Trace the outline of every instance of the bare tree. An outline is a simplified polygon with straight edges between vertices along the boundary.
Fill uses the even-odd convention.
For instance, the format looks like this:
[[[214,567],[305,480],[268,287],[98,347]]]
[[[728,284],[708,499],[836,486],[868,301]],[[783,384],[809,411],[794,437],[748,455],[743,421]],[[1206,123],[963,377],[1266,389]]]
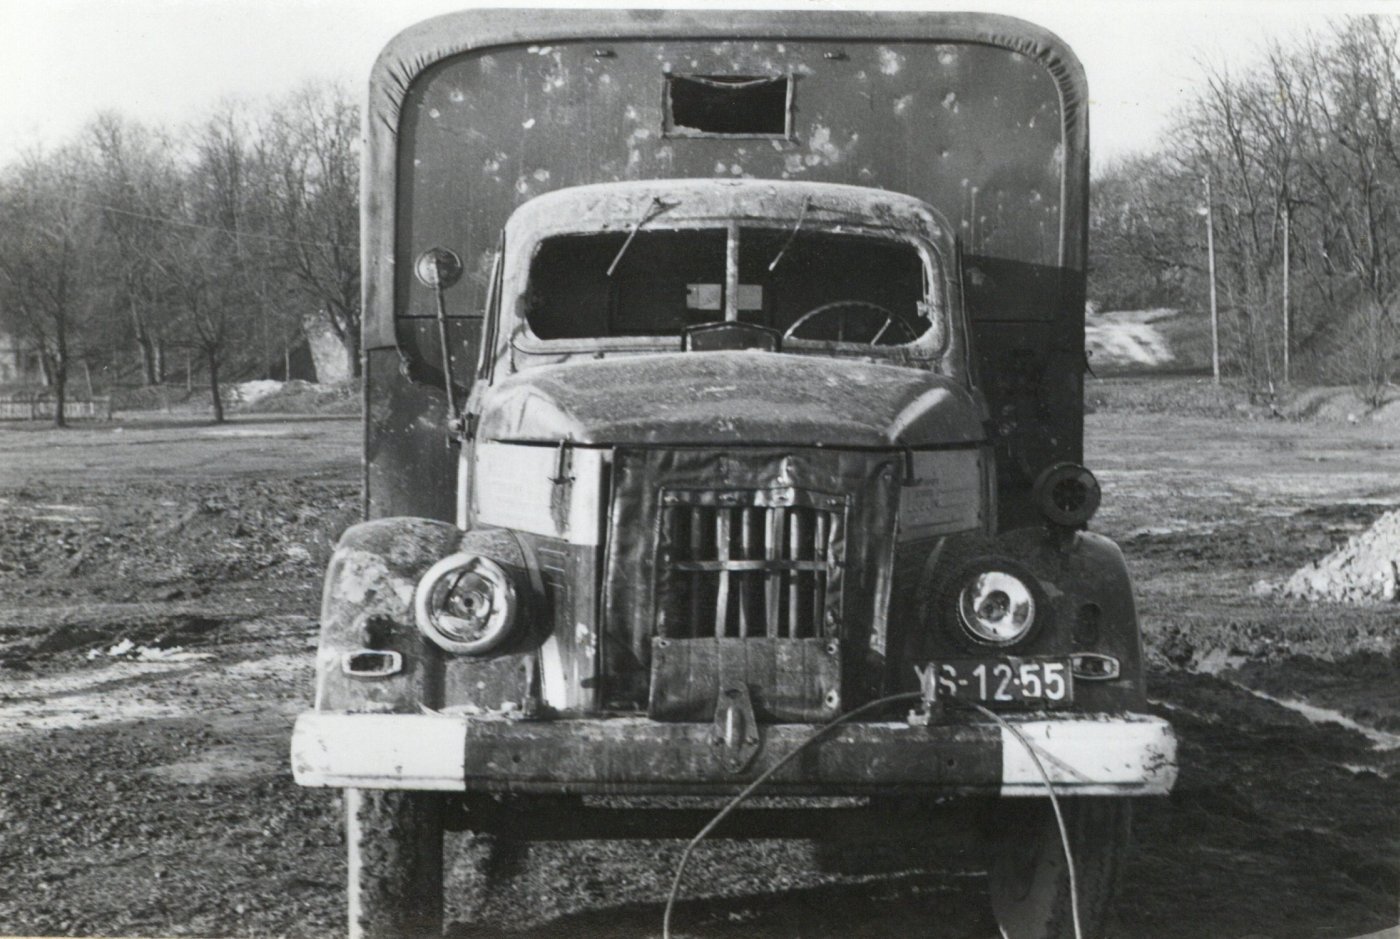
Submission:
[[[1395,94],[1400,84],[1400,26],[1388,18],[1365,15],[1339,25],[1325,43],[1312,42],[1299,57],[1299,67],[1313,91],[1309,114],[1307,174],[1318,210],[1318,247],[1330,279],[1354,288],[1357,294],[1337,345],[1361,396],[1374,406],[1383,402],[1394,376],[1399,349],[1395,309],[1400,278],[1400,110]]]
[[[153,385],[164,380],[164,342],[167,325],[158,275],[154,262],[158,245],[175,234],[164,220],[176,212],[180,188],[179,171],[174,158],[174,145],[169,136],[111,112],[99,115],[86,131],[95,157],[91,190],[105,238],[101,241],[114,305],[119,309],[130,332],[122,338],[137,345],[144,384]]]
[[[55,398],[54,425],[67,426],[65,407],[70,368],[80,355],[84,330],[91,327],[91,236],[94,219],[84,198],[85,169],[77,151],[71,147],[53,153],[29,155],[0,184],[0,201],[7,224],[0,226],[0,314],[9,328],[36,347]]]
[[[151,259],[171,308],[171,329],[198,352],[206,367],[214,422],[225,421],[222,382],[226,369],[262,351],[254,344],[262,310],[256,282],[260,274],[256,246],[246,244],[262,222],[254,199],[248,145],[249,125],[241,106],[226,103],[192,135],[192,159],[182,174],[176,217],[169,219],[170,227],[179,229],[178,237],[163,237]]]
[[[1201,202],[1200,181],[1164,154],[1131,156],[1111,163],[1095,179],[1090,221],[1090,297],[1106,310],[1161,306],[1182,306],[1200,301],[1205,275],[1204,234],[1196,214]]]
[[[1395,308],[1400,286],[1400,22],[1370,15],[1341,21],[1327,34],[1268,48],[1259,65],[1239,71],[1205,66],[1201,91],[1178,113],[1163,151],[1111,169],[1096,181],[1095,236],[1102,239],[1096,271],[1109,270],[1125,280],[1112,289],[1129,296],[1145,287],[1160,294],[1178,276],[1200,283],[1202,249],[1194,213],[1205,178],[1213,183],[1218,285],[1226,301],[1222,316],[1226,365],[1255,392],[1273,392],[1284,354],[1306,353],[1316,378],[1344,377],[1374,404],[1382,400],[1396,373],[1398,346]],[[1285,276],[1291,297],[1285,315]]]
[[[360,112],[343,87],[326,84],[306,85],[275,105],[264,125],[260,151],[268,175],[275,233],[282,239],[272,260],[294,288],[326,321],[345,349],[351,374],[360,375],[360,362],[359,177]]]

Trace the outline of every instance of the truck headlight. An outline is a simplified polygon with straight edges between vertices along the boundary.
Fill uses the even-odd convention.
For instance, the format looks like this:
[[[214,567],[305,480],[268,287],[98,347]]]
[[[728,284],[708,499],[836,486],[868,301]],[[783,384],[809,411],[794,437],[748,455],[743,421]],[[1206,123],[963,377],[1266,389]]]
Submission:
[[[472,553],[458,553],[442,559],[430,568],[420,580],[415,595],[415,615],[418,627],[430,640],[449,652],[465,655],[484,655],[502,646],[512,634],[518,607],[515,586],[509,574],[494,560]]]
[[[1031,587],[1021,578],[1005,571],[985,570],[970,575],[964,582],[957,596],[957,611],[959,622],[970,637],[979,642],[999,646],[1011,645],[1025,638],[1035,625],[1036,605]]]

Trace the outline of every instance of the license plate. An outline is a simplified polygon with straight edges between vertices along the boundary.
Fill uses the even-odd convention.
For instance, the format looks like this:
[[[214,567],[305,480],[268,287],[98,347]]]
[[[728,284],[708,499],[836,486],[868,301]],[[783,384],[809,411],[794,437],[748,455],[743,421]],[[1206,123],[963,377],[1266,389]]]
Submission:
[[[964,700],[992,706],[1033,705],[1043,707],[1069,706],[1073,697],[1073,680],[1069,658],[1044,658],[1002,657],[946,660],[927,664],[918,670],[927,697]]]

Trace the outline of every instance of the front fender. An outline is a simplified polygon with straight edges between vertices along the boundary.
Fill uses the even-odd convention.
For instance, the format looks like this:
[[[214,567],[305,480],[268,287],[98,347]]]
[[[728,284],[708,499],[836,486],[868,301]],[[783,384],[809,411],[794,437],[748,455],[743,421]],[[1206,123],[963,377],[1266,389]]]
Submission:
[[[1014,650],[1019,655],[1069,655],[1088,652],[1112,656],[1119,661],[1120,677],[1109,681],[1087,680],[1076,681],[1076,707],[1089,710],[1133,709],[1145,707],[1141,637],[1130,580],[1122,552],[1112,540],[1093,532],[1056,530],[1041,527],[1012,530],[991,538],[975,533],[945,538],[929,559],[921,592],[921,621],[932,648],[926,647],[919,655],[950,655],[950,649],[966,654],[977,652],[952,621],[951,587],[967,566],[989,558],[1008,558],[1033,575],[1046,619],[1024,648]]]
[[[483,553],[502,565],[519,584],[532,584],[529,561],[520,542],[508,530],[484,529],[465,532],[447,523],[423,518],[400,517],[371,520],[352,526],[340,538],[328,566],[323,592],[315,706],[318,710],[405,713],[442,708],[448,675],[463,671],[459,663],[420,633],[415,620],[412,601],[420,578],[437,560],[460,551]],[[473,663],[484,688],[491,688],[500,701],[482,701],[483,710],[510,699],[523,707],[530,684],[518,656],[501,656]],[[347,658],[369,652],[397,653],[402,665],[393,674],[364,675],[347,666]],[[522,592],[527,602],[533,599],[528,590]]]

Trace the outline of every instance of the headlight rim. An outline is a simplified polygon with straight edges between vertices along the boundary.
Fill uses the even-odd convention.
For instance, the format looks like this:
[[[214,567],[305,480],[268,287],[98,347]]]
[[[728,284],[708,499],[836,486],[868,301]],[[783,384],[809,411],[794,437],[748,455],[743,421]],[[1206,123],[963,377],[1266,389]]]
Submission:
[[[1031,583],[1027,578],[1007,570],[1002,566],[989,565],[966,571],[956,582],[954,618],[966,637],[979,645],[997,648],[1010,648],[1026,642],[1036,631],[1042,606]],[[987,634],[990,630],[980,632],[971,620],[980,618],[976,612],[969,610],[968,595],[983,578],[995,578],[987,587],[989,592],[1007,594],[1007,586],[1021,594],[1012,593],[1008,599],[1012,605],[1021,600],[1029,607],[1026,625],[1009,638],[999,639]]]
[[[459,551],[440,559],[422,575],[415,590],[414,603],[415,620],[420,632],[438,647],[452,654],[473,657],[482,657],[498,651],[515,636],[520,619],[520,593],[510,572],[502,562],[478,552]],[[472,567],[484,572],[493,583],[503,608],[499,622],[485,634],[474,640],[464,641],[447,634],[438,623],[437,614],[441,612],[439,592],[453,573],[467,573]]]
[[[944,638],[968,653],[1017,653],[1038,643],[1049,631],[1053,631],[1057,617],[1056,605],[1042,580],[1025,563],[988,545],[984,550],[970,550],[955,562],[945,561],[933,582],[931,596],[936,604],[929,609],[931,624]],[[963,588],[978,576],[989,571],[998,571],[1015,577],[1026,586],[1035,603],[1035,613],[1031,627],[1014,640],[999,644],[980,638],[964,626],[958,609]]]

